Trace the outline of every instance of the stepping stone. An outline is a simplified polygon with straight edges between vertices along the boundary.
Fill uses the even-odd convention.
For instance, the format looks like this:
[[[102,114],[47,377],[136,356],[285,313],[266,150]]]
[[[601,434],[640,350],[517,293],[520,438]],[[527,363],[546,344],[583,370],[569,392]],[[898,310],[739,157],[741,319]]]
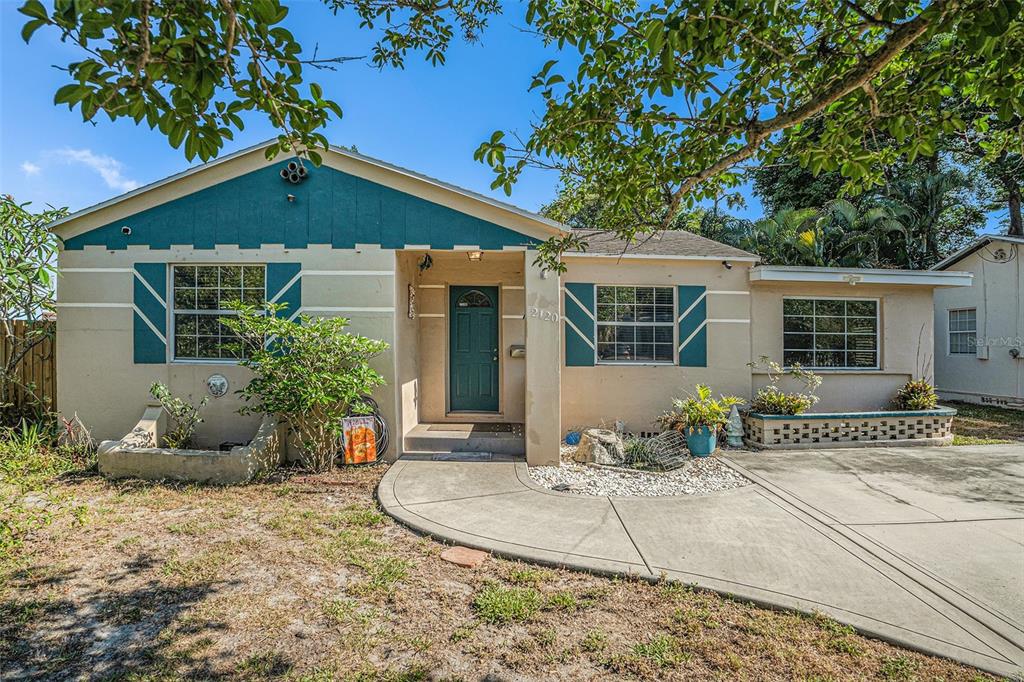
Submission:
[[[488,556],[488,553],[461,546],[453,546],[443,551],[440,556],[444,560],[464,568],[476,568],[480,566]]]

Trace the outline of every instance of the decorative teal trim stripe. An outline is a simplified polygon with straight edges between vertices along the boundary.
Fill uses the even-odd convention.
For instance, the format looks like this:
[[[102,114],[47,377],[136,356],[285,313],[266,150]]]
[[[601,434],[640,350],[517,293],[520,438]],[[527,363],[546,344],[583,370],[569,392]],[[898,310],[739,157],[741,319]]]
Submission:
[[[267,302],[269,302],[288,305],[285,309],[277,314],[280,317],[292,318],[298,314],[302,306],[301,285],[301,263],[268,263],[266,267],[266,276],[265,281]]]
[[[794,415],[772,415],[750,412],[749,416],[766,420],[779,421],[818,420],[831,419],[852,420],[874,418],[881,418],[904,417],[908,418],[938,416],[955,416],[958,411],[952,408],[940,408],[931,410],[907,411],[844,412],[840,413],[805,413]]]
[[[164,364],[167,360],[167,263],[136,263],[133,268],[133,359],[135,364]]]
[[[566,366],[594,366],[595,358],[595,285],[591,283],[566,283],[564,299],[564,328],[563,332],[565,339]]]
[[[707,367],[707,329],[706,286],[677,286],[677,300],[679,356],[678,360],[679,366],[700,367]]]
[[[188,245],[198,249],[212,249],[219,245],[235,245],[241,248],[258,248],[265,244],[282,244],[287,248],[304,248],[311,244],[328,244],[336,248],[352,249],[357,244],[380,244],[383,248],[401,249],[407,244],[427,245],[434,249],[451,249],[456,245],[471,245],[486,249],[537,245],[540,240],[446,207],[328,167],[310,168],[308,177],[296,186],[281,179],[278,172],[287,159],[282,159],[281,163],[234,178],[68,239],[63,248],[76,251],[90,244],[118,251],[133,245],[166,250],[172,245]],[[131,235],[121,233],[124,226],[131,227]]]

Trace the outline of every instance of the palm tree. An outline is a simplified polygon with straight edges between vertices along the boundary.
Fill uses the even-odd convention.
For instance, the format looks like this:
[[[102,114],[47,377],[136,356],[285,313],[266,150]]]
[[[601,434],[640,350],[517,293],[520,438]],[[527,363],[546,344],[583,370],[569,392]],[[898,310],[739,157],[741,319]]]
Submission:
[[[905,178],[892,184],[881,202],[900,223],[904,228],[902,239],[891,245],[895,247],[893,255],[894,265],[916,269],[924,269],[940,261],[943,252],[972,236],[978,217],[971,215],[964,215],[954,210],[962,203],[957,196],[970,187],[970,182],[960,172],[940,170],[914,178]]]

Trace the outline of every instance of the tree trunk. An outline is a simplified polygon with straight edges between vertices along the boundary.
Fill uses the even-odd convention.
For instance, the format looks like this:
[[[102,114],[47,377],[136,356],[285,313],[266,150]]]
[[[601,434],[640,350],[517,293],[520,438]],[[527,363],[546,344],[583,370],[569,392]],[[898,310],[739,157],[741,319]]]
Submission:
[[[1008,235],[1020,237],[1024,237],[1024,223],[1022,223],[1022,210],[1021,206],[1022,200],[1020,184],[1015,179],[1007,178],[1003,180],[1007,187],[1008,195],[1009,223]]]

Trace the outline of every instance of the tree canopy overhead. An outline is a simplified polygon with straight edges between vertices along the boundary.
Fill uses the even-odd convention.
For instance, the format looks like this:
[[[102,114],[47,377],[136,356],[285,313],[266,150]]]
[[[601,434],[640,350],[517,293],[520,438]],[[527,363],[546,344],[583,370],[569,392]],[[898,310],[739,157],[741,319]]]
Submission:
[[[1024,109],[1024,29],[1018,0],[811,0],[807,2],[687,0],[640,4],[627,0],[529,1],[528,20],[547,39],[580,54],[579,68],[564,71],[555,60],[545,64],[532,81],[544,97],[546,109],[527,135],[513,139],[498,131],[476,153],[496,171],[494,186],[509,191],[526,166],[557,168],[566,187],[606,198],[606,226],[624,237],[670,225],[677,213],[739,184],[743,164],[769,163],[783,147],[813,172],[838,170],[847,181],[862,189],[881,179],[881,168],[901,157],[909,159],[934,153],[941,135],[1019,116]],[[990,154],[1021,143],[1020,128],[987,136]],[[969,120],[943,102],[955,95],[975,104],[978,114]],[[875,146],[871,140],[883,135],[893,143]]]
[[[283,150],[300,153],[319,163],[318,149],[325,149],[329,143],[320,132],[332,115],[342,117],[341,107],[314,82],[305,82],[306,68],[333,68],[337,63],[362,57],[309,54],[284,25],[289,9],[279,0],[55,0],[50,10],[39,0],[27,0],[19,11],[28,18],[21,32],[27,42],[44,26],[59,30],[61,40],[78,45],[84,59],[65,65],[70,81],[55,93],[54,103],[78,108],[87,122],[104,113],[112,120],[127,118],[159,130],[175,149],[183,145],[187,159],[211,160],[244,124],[244,112],[261,112],[280,132],[278,143],[267,150],[270,157]],[[363,27],[381,30],[370,57],[373,65],[401,67],[410,51],[420,51],[434,64],[443,63],[446,49],[458,31],[466,40],[475,40],[490,15],[500,10],[499,0],[322,0],[333,12],[353,11]]]

